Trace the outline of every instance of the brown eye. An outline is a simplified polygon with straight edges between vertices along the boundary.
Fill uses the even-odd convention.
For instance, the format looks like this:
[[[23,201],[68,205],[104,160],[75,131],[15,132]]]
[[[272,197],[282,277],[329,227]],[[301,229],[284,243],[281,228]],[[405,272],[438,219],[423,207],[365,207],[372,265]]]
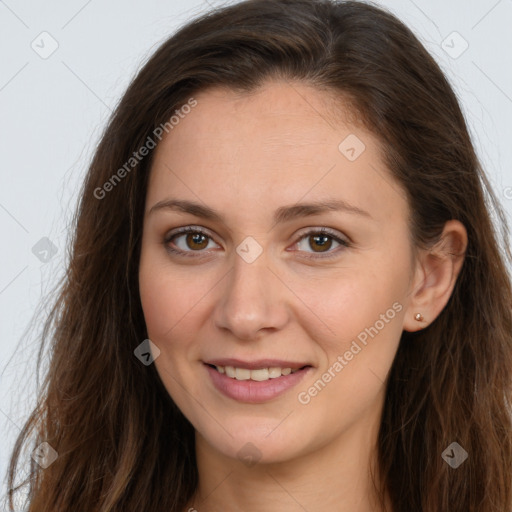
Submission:
[[[208,247],[209,243],[213,241],[212,237],[198,228],[190,227],[186,227],[165,237],[164,244],[169,252],[186,256],[197,256],[193,253],[203,253]]]
[[[317,258],[317,259],[333,257],[337,256],[343,249],[350,247],[350,242],[342,238],[336,233],[326,228],[321,228],[319,229],[311,230],[303,235],[296,244],[295,244],[299,251],[306,253],[306,258]],[[320,254],[325,252],[325,256]]]
[[[198,233],[190,234],[190,233],[185,235],[185,242],[188,248],[196,250],[205,249],[208,244],[208,237],[202,233]]]
[[[332,237],[325,235],[319,235],[321,236],[315,235],[316,236],[311,235],[309,238],[309,246],[312,248],[319,248],[319,252],[323,252],[327,251],[331,248],[332,244]]]

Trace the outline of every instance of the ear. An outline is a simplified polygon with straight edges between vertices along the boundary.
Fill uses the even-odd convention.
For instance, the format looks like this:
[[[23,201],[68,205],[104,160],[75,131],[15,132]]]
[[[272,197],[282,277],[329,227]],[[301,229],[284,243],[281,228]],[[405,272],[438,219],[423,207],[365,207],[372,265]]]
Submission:
[[[467,233],[463,224],[456,220],[450,220],[445,225],[439,241],[429,250],[420,250],[417,258],[416,267],[409,292],[410,300],[404,319],[404,330],[414,332],[424,328],[434,321],[446,305],[451,295],[458,276],[462,267],[467,246]],[[414,318],[418,312],[424,318],[419,321]]]

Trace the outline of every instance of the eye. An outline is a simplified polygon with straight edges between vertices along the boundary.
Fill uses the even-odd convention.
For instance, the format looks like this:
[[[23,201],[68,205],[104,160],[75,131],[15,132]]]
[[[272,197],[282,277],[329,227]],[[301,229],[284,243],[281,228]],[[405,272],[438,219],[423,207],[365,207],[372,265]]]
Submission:
[[[211,249],[210,242],[215,243],[210,235],[199,226],[187,226],[171,233],[165,237],[164,242],[167,250],[172,253],[188,257],[194,257],[201,256],[205,249]],[[342,238],[328,228],[316,228],[310,230],[303,234],[293,247],[298,247],[300,252],[306,252],[307,247],[314,249],[306,258],[317,258],[315,259],[334,257],[341,251],[332,249],[334,243],[341,247],[347,248],[351,246],[350,242]]]
[[[316,228],[306,232],[293,247],[299,247],[299,250],[303,250],[309,247],[309,248],[314,249],[312,252],[313,256],[305,256],[308,258],[327,258],[336,256],[341,251],[337,250],[332,251],[333,243],[338,245],[338,247],[350,248],[350,243],[337,235],[336,233],[327,228]],[[323,253],[327,254],[324,256],[321,254]]]
[[[188,226],[166,236],[164,242],[168,251],[172,253],[176,253],[181,255],[195,257],[197,252],[201,252],[209,246],[209,240],[213,241],[210,235],[209,235],[199,227]],[[171,246],[169,243],[173,242]],[[176,249],[172,245],[177,247]]]

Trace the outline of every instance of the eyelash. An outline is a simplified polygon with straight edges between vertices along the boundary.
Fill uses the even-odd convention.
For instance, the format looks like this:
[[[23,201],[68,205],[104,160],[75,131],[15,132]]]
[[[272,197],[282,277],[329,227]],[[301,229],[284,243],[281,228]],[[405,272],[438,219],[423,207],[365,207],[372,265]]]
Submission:
[[[214,239],[205,231],[199,227],[188,226],[168,235],[164,239],[164,244],[167,250],[171,253],[186,257],[201,257],[201,255],[196,253],[204,251],[183,251],[178,249],[172,248],[169,244],[173,239],[181,235],[189,233],[201,234],[212,240]],[[334,232],[327,228],[315,228],[303,233],[299,239],[293,244],[295,245],[308,236],[315,235],[326,236],[339,243],[342,247],[347,248],[351,247],[351,243],[346,240],[339,238]],[[327,253],[310,253],[312,254],[316,254],[319,256],[303,256],[309,259],[329,259],[337,256],[340,251],[335,249],[334,251],[330,251]]]

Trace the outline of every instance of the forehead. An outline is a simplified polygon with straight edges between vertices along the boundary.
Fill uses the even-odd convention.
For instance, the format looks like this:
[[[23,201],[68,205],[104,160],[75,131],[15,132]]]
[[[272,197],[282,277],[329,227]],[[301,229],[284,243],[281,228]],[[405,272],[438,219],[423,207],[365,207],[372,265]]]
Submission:
[[[381,156],[380,142],[360,124],[348,123],[354,116],[329,94],[306,85],[276,82],[265,85],[250,93],[241,93],[223,88],[212,88],[194,95],[197,105],[165,136],[157,147],[150,178],[147,200],[148,206],[165,198],[166,194],[203,202],[216,209],[224,210],[227,206],[247,210],[262,209],[295,203],[304,198],[310,199],[339,198],[366,210],[380,210],[378,216],[403,215],[405,206],[402,193],[385,168]]]

